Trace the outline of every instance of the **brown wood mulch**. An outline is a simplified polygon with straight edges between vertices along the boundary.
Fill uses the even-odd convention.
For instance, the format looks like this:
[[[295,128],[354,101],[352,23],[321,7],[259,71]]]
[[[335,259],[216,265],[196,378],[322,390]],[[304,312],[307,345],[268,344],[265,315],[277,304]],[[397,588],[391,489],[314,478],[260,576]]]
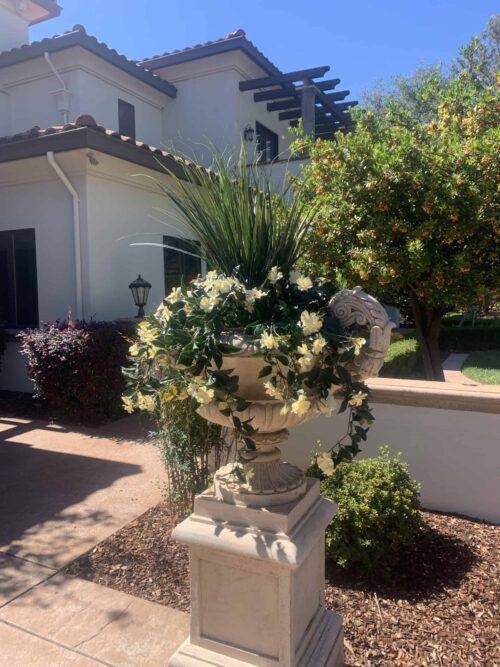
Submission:
[[[498,624],[500,527],[450,515],[424,512],[424,529],[414,549],[405,556],[390,577],[375,584],[327,562],[326,575],[326,601],[329,608],[343,615],[347,665],[405,665],[409,666],[460,665],[494,666],[500,664]],[[164,504],[151,509],[71,564],[66,571],[94,582],[185,611],[189,610],[188,554],[186,549],[169,539],[173,523]]]

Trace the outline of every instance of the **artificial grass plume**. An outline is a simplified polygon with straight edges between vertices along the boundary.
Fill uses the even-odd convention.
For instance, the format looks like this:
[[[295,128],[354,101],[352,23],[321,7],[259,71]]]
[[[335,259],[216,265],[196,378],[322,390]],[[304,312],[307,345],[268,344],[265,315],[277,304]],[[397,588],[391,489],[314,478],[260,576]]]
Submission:
[[[249,287],[261,285],[265,280],[271,268],[276,266],[285,274],[290,272],[301,255],[304,238],[315,216],[315,211],[303,196],[303,188],[298,183],[292,195],[289,185],[283,184],[277,193],[271,186],[270,178],[248,161],[246,150],[242,145],[238,158],[214,151],[212,169],[208,170],[192,163],[184,167],[184,180],[169,170],[169,183],[159,183],[160,188],[174,203],[181,214],[183,223],[200,244],[196,249],[211,268],[221,274],[230,275],[235,273]]]

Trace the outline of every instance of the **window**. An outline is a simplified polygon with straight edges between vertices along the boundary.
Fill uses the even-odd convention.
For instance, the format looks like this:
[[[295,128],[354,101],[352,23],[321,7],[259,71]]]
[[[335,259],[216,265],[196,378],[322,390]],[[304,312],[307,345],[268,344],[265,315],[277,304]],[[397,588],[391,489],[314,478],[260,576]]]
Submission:
[[[168,294],[174,287],[178,287],[183,280],[185,284],[201,273],[201,262],[200,258],[185,253],[193,253],[193,247],[190,243],[178,238],[169,236],[163,236],[163,244],[170,247],[164,249],[165,294]],[[171,248],[178,248],[187,252],[179,252]]]
[[[257,121],[256,126],[256,142],[259,162],[269,162],[277,158],[279,151],[279,142],[278,135],[270,130]]]
[[[136,138],[135,121],[135,107],[131,104],[120,99],[118,101],[119,129],[119,133],[134,139]]]
[[[23,229],[12,231],[0,231],[0,319],[9,327],[18,328],[38,326],[38,306],[35,233],[35,229]]]

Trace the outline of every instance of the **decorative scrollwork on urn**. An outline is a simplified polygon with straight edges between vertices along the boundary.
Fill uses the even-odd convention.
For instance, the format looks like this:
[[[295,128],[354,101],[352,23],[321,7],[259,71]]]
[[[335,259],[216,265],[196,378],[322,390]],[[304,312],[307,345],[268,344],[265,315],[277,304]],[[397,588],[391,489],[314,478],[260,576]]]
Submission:
[[[330,312],[341,324],[345,328],[357,325],[368,329],[368,345],[363,348],[354,362],[349,365],[349,370],[360,380],[378,375],[383,363],[391,341],[391,331],[396,325],[390,321],[385,309],[377,300],[365,292],[358,286],[351,290],[347,289],[339,291],[331,300],[329,306]]]

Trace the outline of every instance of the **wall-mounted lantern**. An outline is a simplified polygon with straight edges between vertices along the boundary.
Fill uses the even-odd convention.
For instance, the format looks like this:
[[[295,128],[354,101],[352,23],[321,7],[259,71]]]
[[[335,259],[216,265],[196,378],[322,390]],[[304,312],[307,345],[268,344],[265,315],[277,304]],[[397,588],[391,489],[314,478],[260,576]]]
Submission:
[[[145,281],[140,274],[137,279],[130,284],[129,287],[132,293],[135,305],[139,308],[137,318],[142,318],[145,314],[144,307],[146,306],[150,290],[152,286],[149,282]]]
[[[249,143],[253,142],[254,138],[255,130],[249,123],[245,128],[244,130],[244,134],[243,134],[245,141],[249,142]]]

